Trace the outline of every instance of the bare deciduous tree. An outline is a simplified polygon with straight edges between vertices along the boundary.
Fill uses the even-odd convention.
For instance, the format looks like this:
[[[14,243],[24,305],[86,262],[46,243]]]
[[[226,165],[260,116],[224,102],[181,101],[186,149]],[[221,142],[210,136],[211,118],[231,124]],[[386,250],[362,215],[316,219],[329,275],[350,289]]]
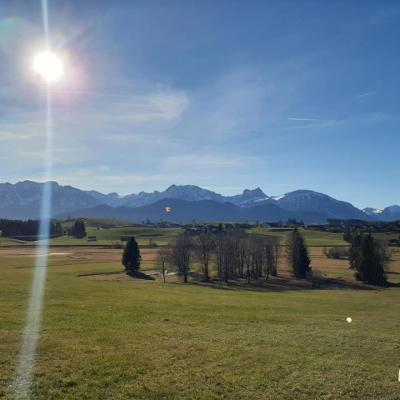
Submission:
[[[211,260],[214,248],[215,248],[215,242],[212,235],[208,233],[201,233],[194,241],[194,251],[197,259],[201,264],[204,278],[205,282],[210,280],[209,271],[209,267]]]
[[[253,279],[257,279],[262,276],[264,260],[264,253],[265,239],[261,237],[256,236],[251,238],[251,245],[250,249],[251,253],[251,276]]]
[[[270,238],[266,238],[264,242],[264,256],[265,276],[267,281],[270,275],[277,276],[277,268],[279,252],[279,243],[277,240]]]
[[[159,251],[157,257],[156,262],[159,267],[160,267],[163,278],[163,282],[165,283],[166,281],[165,277],[166,273],[166,269],[167,265],[171,262],[171,249],[167,247],[162,247]]]
[[[193,246],[192,239],[189,235],[185,234],[180,234],[171,245],[171,260],[178,271],[184,278],[184,282],[187,283],[188,281],[188,275],[190,271],[190,267],[192,255]]]
[[[250,283],[251,275],[252,259],[252,255],[253,255],[251,250],[252,248],[252,241],[250,237],[244,237],[242,241],[244,265],[246,269],[246,274],[247,282]]]

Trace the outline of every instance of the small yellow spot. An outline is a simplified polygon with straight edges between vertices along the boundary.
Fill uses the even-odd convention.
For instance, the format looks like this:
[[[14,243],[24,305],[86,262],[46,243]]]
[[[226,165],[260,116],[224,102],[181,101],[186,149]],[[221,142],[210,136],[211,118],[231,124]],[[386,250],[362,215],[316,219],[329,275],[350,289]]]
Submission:
[[[351,317],[347,317],[346,320],[349,324],[350,323],[352,322],[352,318]]]
[[[172,210],[172,208],[167,206],[166,208],[165,206],[165,211],[166,213],[170,213]]]

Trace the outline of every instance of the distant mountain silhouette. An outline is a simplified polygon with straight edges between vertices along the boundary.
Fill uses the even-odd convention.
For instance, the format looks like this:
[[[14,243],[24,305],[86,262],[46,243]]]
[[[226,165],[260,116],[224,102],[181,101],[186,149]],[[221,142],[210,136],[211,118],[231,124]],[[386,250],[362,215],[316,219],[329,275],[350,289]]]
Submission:
[[[134,221],[140,221],[145,219],[156,220],[190,221],[194,219],[200,221],[240,221],[255,220],[271,222],[293,218],[307,222],[323,223],[330,218],[376,220],[390,221],[400,219],[400,206],[392,206],[382,210],[366,209],[361,211],[348,202],[340,201],[322,193],[309,190],[299,190],[278,196],[267,196],[260,188],[246,189],[240,194],[232,196],[225,196],[194,185],[172,185],[164,191],[144,192],[122,196],[115,193],[105,194],[95,191],[86,191],[70,186],[63,186],[51,181],[53,199],[53,216],[86,216],[115,218]],[[0,218],[15,218],[26,219],[39,217],[41,195],[44,183],[25,181],[14,184],[6,183],[0,184]],[[166,215],[164,206],[171,206],[174,211]]]
[[[293,215],[285,211],[273,204],[265,204],[260,206],[250,207],[240,207],[228,202],[222,203],[211,200],[191,201],[175,199],[162,199],[152,204],[139,207],[119,207],[115,208],[104,205],[100,205],[93,208],[80,210],[70,213],[73,218],[78,217],[95,217],[119,219],[130,221],[143,221],[147,219],[154,221],[158,221],[189,222],[193,220],[200,221],[229,221],[233,222],[238,221],[263,220],[274,221],[285,220]],[[165,211],[166,207],[170,207],[172,211],[168,213]],[[60,215],[63,219],[66,215]]]

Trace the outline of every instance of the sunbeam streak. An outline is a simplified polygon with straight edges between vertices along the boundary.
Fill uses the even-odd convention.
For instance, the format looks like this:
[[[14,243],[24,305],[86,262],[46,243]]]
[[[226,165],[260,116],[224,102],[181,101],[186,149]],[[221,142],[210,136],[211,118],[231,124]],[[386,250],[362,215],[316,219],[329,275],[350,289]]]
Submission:
[[[30,399],[30,390],[35,362],[37,346],[40,332],[48,262],[48,251],[50,231],[50,221],[52,212],[51,207],[51,195],[52,159],[53,120],[52,111],[52,95],[50,85],[51,80],[46,79],[44,75],[43,77],[46,83],[46,116],[45,169],[44,173],[45,183],[42,195],[41,209],[39,229],[39,239],[35,262],[34,273],[29,302],[25,327],[23,334],[19,358],[14,385],[14,398],[18,400]],[[46,47],[46,51],[50,52],[48,14],[48,5],[46,0],[42,0],[43,25]]]
[[[26,323],[23,336],[15,382],[15,394],[14,398],[17,400],[29,399],[29,394],[35,360],[37,345],[40,333],[40,326],[41,322],[48,261],[48,250],[50,230],[51,208],[51,186],[52,154],[52,100],[50,88],[47,88],[46,97],[46,138],[45,161],[45,178],[46,182],[43,188],[39,229],[39,241],[36,255],[33,280],[29,302]]]

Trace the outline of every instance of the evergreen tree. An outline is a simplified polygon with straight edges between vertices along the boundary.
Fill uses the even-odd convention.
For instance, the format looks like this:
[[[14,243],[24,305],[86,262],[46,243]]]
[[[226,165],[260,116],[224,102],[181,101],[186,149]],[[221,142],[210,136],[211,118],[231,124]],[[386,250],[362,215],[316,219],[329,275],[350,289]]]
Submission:
[[[303,238],[297,228],[292,231],[288,241],[287,254],[288,263],[292,267],[294,274],[296,278],[306,278],[307,274],[311,273],[310,263],[310,259],[308,255],[308,250],[306,246]]]
[[[72,232],[72,236],[76,238],[80,239],[86,236],[85,222],[81,219],[79,219],[75,221]]]
[[[351,245],[349,251],[349,257],[350,269],[357,271],[361,270],[361,263],[363,258],[362,253],[362,243],[363,235],[359,233],[356,233],[351,235],[351,240],[350,238],[349,242]]]
[[[140,251],[139,247],[135,239],[135,237],[131,237],[127,242],[123,252],[122,259],[122,263],[125,267],[125,269],[128,273],[132,273],[140,269],[141,258]]]
[[[375,240],[371,234],[366,235],[358,234],[353,240],[350,252],[350,256],[349,258],[351,266],[356,271],[355,274],[356,279],[370,284],[382,286],[387,284],[385,272],[385,265],[389,258],[385,249],[379,242]]]
[[[60,222],[56,222],[54,226],[54,236],[57,237],[63,236],[63,231],[62,226]]]

